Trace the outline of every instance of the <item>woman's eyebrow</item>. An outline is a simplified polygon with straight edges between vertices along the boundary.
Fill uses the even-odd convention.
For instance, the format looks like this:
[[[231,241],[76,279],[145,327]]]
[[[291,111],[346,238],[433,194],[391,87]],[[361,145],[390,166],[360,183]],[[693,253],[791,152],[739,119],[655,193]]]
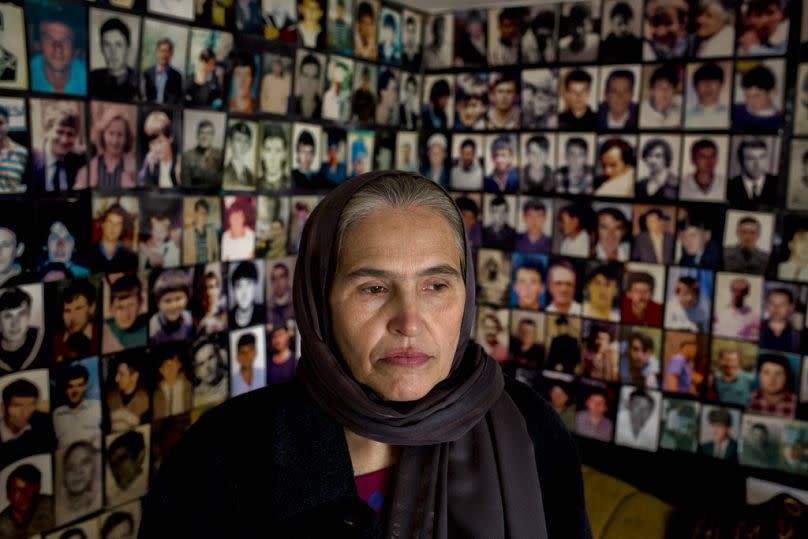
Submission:
[[[353,280],[363,278],[378,278],[382,279],[405,278],[401,273],[369,267],[361,267],[348,273],[345,277],[346,280]],[[448,264],[440,264],[425,269],[419,272],[416,276],[418,278],[430,276],[441,275],[452,277],[462,278],[458,269]]]

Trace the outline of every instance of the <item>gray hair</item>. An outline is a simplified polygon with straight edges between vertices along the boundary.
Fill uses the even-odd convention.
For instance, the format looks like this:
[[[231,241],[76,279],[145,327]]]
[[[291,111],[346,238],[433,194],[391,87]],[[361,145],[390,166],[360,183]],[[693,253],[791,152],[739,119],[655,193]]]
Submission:
[[[465,230],[461,216],[453,201],[442,188],[429,179],[407,174],[392,172],[367,184],[355,193],[348,202],[342,212],[336,229],[337,261],[339,258],[346,235],[350,228],[367,217],[375,211],[388,208],[421,208],[430,209],[445,219],[452,228],[456,247],[459,254],[461,275],[465,277],[466,262],[465,257]]]

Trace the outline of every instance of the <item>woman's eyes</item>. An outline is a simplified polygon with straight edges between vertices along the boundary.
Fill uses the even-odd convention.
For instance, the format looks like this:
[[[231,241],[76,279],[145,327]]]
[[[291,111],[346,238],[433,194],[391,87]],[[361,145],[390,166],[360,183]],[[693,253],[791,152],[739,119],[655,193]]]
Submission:
[[[388,291],[387,287],[383,285],[370,285],[359,288],[361,292],[372,295],[377,295],[382,294]],[[449,288],[449,284],[442,282],[432,282],[424,285],[424,289],[428,291],[440,292]]]

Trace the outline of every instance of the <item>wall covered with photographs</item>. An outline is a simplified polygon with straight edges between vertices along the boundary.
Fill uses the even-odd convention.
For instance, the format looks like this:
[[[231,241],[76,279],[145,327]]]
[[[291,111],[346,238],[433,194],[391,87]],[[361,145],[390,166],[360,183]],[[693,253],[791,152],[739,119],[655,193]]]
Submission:
[[[427,14],[376,0],[30,0],[0,4],[0,492],[0,536],[85,537],[131,537],[137,527],[141,496],[177,438],[207,409],[234,395],[291,378],[299,348],[290,295],[299,238],[309,213],[328,189],[363,171],[393,169],[419,172],[449,188],[464,214],[478,275],[477,339],[506,370],[545,394],[576,435],[633,451],[693,453],[695,458],[733,462],[742,473],[778,472],[803,481],[808,475],[808,336],[808,62],[807,32],[798,3],[781,0],[606,0]]]

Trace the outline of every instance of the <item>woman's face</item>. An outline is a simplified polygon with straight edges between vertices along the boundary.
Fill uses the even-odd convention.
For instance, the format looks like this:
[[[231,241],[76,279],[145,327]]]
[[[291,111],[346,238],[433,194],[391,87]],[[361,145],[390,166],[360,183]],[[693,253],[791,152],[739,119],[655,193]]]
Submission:
[[[118,118],[111,121],[103,134],[104,145],[105,153],[111,156],[117,157],[121,155],[126,141],[128,127],[122,118]]]
[[[460,269],[460,258],[451,227],[446,220],[430,209],[384,209],[375,212],[355,225],[345,237],[329,297],[330,310],[334,313],[333,328],[337,346],[356,380],[372,389],[386,400],[411,401],[422,398],[449,373],[458,343],[466,295],[465,286]]]

